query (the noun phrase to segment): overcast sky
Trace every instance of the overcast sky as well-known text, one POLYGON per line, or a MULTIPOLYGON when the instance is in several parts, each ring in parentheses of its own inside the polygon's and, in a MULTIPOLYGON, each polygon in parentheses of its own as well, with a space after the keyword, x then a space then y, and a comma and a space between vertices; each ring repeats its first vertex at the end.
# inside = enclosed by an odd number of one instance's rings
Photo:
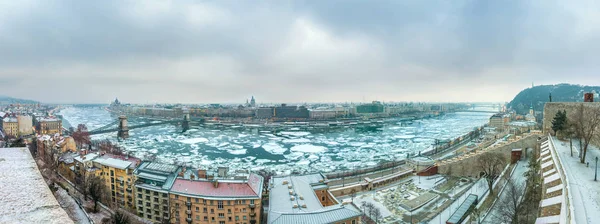
POLYGON ((243 102, 253 94, 259 102, 352 102, 377 100, 394 101, 509 101, 521 90, 535 84, 570 83, 600 85, 600 1, 520 1, 405 1, 401 0, 351 1, 150 1, 58 1, 0 0, 0 94, 54 103, 108 103, 116 97, 125 102, 138 103, 168 102, 181 103, 243 102))

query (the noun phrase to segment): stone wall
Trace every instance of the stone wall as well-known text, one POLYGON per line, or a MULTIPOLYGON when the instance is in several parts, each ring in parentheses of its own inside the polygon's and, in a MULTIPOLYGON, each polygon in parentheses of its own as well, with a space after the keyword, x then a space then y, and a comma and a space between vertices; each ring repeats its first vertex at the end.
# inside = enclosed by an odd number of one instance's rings
POLYGON ((482 155, 486 153, 492 153, 499 152, 505 157, 507 165, 510 162, 510 158, 512 149, 519 148, 525 149, 528 148, 533 148, 537 147, 538 140, 539 136, 532 134, 524 137, 518 140, 513 140, 509 142, 504 143, 501 145, 497 145, 487 149, 483 153, 474 155, 454 162, 448 163, 443 164, 438 166, 439 173, 447 175, 456 176, 460 176, 479 177, 480 170, 476 169, 477 159, 482 155))
MULTIPOLYGON (((544 105, 543 122, 542 130, 544 134, 553 133, 552 128, 551 130, 552 125, 552 121, 558 111, 563 111, 563 110, 567 112, 567 117, 571 117, 570 116, 577 111, 578 106, 582 105, 592 107, 600 107, 600 102, 549 102, 544 105)), ((598 145, 600 144, 600 139, 597 138, 592 141, 593 144, 598 145)))

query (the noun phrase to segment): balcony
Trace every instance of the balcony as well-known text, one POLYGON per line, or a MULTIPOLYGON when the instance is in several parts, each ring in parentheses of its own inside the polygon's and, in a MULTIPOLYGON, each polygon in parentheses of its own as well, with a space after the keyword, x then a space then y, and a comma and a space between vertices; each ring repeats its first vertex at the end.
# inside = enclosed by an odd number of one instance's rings
POLYGON ((192 215, 192 211, 190 210, 186 210, 186 214, 190 215, 191 213, 192 215))
POLYGON ((254 204, 249 204, 249 208, 254 208, 257 206, 254 204))
POLYGON ((189 224, 190 223, 192 222, 192 218, 186 218, 186 220, 189 224))
POLYGON ((250 215, 252 217, 256 216, 256 213, 255 212, 251 212, 250 215))
POLYGON ((186 201, 186 206, 191 206, 191 202, 190 201, 186 201))
POLYGON ((162 204, 167 205, 168 205, 168 201, 167 200, 163 200, 162 204))

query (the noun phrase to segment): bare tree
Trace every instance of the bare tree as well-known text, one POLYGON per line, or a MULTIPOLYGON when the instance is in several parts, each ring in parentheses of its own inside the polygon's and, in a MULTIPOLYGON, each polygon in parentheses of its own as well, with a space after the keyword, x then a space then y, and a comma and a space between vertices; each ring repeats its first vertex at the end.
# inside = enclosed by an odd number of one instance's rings
POLYGON ((111 224, 131 224, 136 223, 134 218, 131 217, 127 212, 123 211, 120 209, 116 209, 114 213, 111 216, 111 224))
POLYGON ((575 132, 579 139, 580 143, 580 162, 585 163, 586 156, 588 147, 597 130, 600 125, 600 108, 596 108, 587 106, 580 104, 577 108, 576 112, 571 114, 575 115, 571 117, 571 121, 575 127, 575 132))
POLYGON ((82 148, 83 144, 87 144, 87 145, 91 144, 91 140, 90 135, 88 131, 88 129, 85 124, 80 124, 77 126, 77 130, 72 133, 71 135, 76 143, 78 147, 78 148, 82 148))
POLYGON ((383 218, 381 213, 379 209, 377 208, 375 208, 373 212, 373 216, 372 219, 374 219, 375 223, 379 223, 379 220, 383 218))
POLYGON ((98 212, 97 207, 98 201, 103 198, 103 197, 107 191, 106 191, 105 187, 104 182, 100 177, 96 176, 92 176, 89 181, 88 186, 88 193, 93 201, 94 203, 94 212, 98 212))
POLYGON ((491 153, 484 153, 477 159, 476 166, 480 171, 483 175, 487 182, 490 194, 490 195, 494 195, 493 186, 494 181, 499 175, 506 163, 506 158, 503 154, 498 152, 493 152, 495 153, 489 152, 491 153))
POLYGON ((520 223, 519 216, 521 197, 523 196, 524 190, 524 185, 516 183, 511 179, 507 177, 505 189, 502 194, 497 203, 496 208, 497 212, 495 217, 499 223, 520 223))

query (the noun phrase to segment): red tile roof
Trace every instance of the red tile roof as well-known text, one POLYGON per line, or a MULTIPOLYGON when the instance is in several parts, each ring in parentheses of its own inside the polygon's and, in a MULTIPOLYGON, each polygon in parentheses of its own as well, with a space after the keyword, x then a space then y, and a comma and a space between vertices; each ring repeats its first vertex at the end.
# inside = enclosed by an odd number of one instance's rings
POLYGON ((207 196, 212 197, 258 197, 257 193, 254 192, 248 183, 242 182, 233 183, 229 182, 219 182, 217 187, 215 188, 212 182, 208 181, 198 181, 182 179, 176 179, 171 189, 172 192, 185 194, 192 195, 207 196))

